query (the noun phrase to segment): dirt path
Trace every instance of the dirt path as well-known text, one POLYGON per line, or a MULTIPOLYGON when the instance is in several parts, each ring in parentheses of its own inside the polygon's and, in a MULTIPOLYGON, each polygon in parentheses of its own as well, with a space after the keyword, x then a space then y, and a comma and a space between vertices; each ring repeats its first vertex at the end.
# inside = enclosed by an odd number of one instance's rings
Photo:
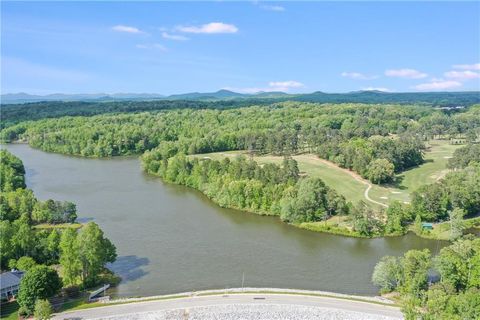
POLYGON ((319 158, 316 159, 321 162, 323 162, 322 163, 338 170, 340 170, 349 175, 356 180, 367 186, 367 187, 364 192, 364 196, 366 200, 370 202, 381 206, 386 208, 389 206, 385 204, 372 199, 369 196, 369 192, 372 188, 372 184, 367 180, 363 178, 358 174, 354 172, 344 168, 342 168, 331 162, 327 160, 319 158))

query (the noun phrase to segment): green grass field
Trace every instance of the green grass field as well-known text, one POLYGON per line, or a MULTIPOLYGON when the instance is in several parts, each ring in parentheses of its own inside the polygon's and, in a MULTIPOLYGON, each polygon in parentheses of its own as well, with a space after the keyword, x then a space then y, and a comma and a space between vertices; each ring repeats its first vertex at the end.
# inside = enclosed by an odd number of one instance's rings
MULTIPOLYGON (((429 142, 428 148, 425 154, 426 163, 402 173, 397 176, 398 182, 393 185, 372 185, 369 195, 371 199, 387 205, 394 200, 405 202, 410 202, 410 193, 422 185, 432 183, 444 176, 448 171, 446 167, 447 162, 455 150, 462 146, 456 145, 450 145, 448 141, 443 141, 438 140, 429 142)), ((339 192, 349 201, 356 203, 361 200, 373 207, 379 207, 379 205, 370 202, 365 199, 364 194, 368 181, 364 180, 360 181, 344 170, 326 163, 313 154, 303 154, 292 157, 298 162, 299 169, 301 172, 313 177, 319 177, 325 181, 325 183, 339 192)), ((222 152, 194 155, 200 158, 208 158, 216 160, 220 160, 226 157, 232 158, 245 153, 241 151, 232 151, 230 152, 222 152)), ((255 156, 254 160, 261 164, 264 163, 273 163, 280 164, 283 159, 281 156, 255 156)))

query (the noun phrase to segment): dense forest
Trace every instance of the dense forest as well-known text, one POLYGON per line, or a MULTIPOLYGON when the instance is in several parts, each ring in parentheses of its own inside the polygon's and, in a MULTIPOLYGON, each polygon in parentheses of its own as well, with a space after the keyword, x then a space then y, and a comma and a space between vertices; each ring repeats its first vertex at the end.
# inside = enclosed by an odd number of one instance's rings
MULTIPOLYGON (((221 206, 278 216, 284 221, 295 224, 324 221, 335 215, 347 216, 350 229, 339 233, 362 236, 406 233, 409 225, 426 221, 443 221, 472 216, 480 210, 478 191, 478 139, 480 135, 480 106, 474 106, 458 112, 447 112, 426 106, 349 104, 324 104, 287 102, 266 105, 221 109, 179 107, 173 110, 54 118, 23 122, 4 128, 0 134, 4 141, 26 140, 32 146, 46 151, 90 157, 105 157, 136 154, 142 155, 143 168, 167 181, 192 187, 201 191, 221 206), (384 212, 370 208, 362 203, 349 203, 321 180, 300 175, 297 164, 290 156, 302 153, 313 153, 342 167, 354 171, 374 183, 394 182, 398 173, 423 163, 424 142, 434 138, 459 138, 470 143, 456 151, 448 166, 457 170, 432 185, 422 187, 412 194, 412 204, 394 203, 384 212), (198 154, 244 149, 249 155, 270 154, 283 156, 285 160, 281 166, 270 164, 262 166, 247 158, 219 161, 203 158, 198 154)), ((35 223, 73 221, 75 217, 72 205, 49 201, 35 203, 30 216, 35 223)), ((20 216, 14 212, 5 216, 12 220, 20 216)), ((452 238, 458 237, 459 232, 452 232, 452 238)))
POLYGON ((1 167, 0 220, 0 258, 2 270, 17 269, 27 272, 21 281, 20 289, 17 300, 21 308, 20 314, 27 315, 31 314, 37 302, 57 294, 62 287, 71 288, 76 286, 85 287, 95 285, 102 279, 102 275, 105 271, 104 266, 107 262, 113 262, 116 258, 116 248, 105 236, 97 224, 90 222, 77 230, 78 225, 70 224, 76 221, 76 206, 70 202, 62 202, 51 200, 41 201, 36 199, 32 191, 25 186, 25 170, 21 160, 5 150, 0 150, 1 167), (50 228, 42 228, 41 223, 49 223, 50 228), (62 227, 54 227, 61 223, 62 227))
MULTIPOLYGON (((293 101, 330 104, 353 103, 376 104, 401 104, 405 105, 420 104, 432 107, 467 107, 480 103, 480 92, 437 92, 415 93, 390 93, 374 91, 362 91, 339 94, 333 93, 316 92, 308 94, 291 95, 282 93, 264 93, 253 95, 246 95, 223 90, 213 93, 198 93, 184 94, 148 101, 148 96, 141 101, 137 99, 125 100, 116 100, 105 96, 106 101, 101 99, 90 101, 84 96, 82 100, 72 96, 69 101, 47 101, 48 97, 42 102, 40 97, 36 97, 37 102, 18 104, 0 104, 2 115, 2 128, 23 121, 68 116, 89 116, 108 113, 141 112, 189 108, 196 109, 222 109, 235 108, 254 105, 266 105, 278 102, 293 101)), ((69 100, 67 96, 62 100, 69 100)))
POLYGON ((406 319, 447 319, 451 320, 480 319, 480 238, 465 237, 442 249, 436 257, 432 257, 432 253, 428 249, 422 250, 410 250, 402 257, 385 256, 376 264, 372 277, 373 283, 381 288, 382 293, 394 291, 398 294, 402 303, 402 310, 406 319), (438 282, 432 277, 432 268, 439 274, 438 282))
POLYGON ((257 106, 224 110, 203 110, 183 109, 148 113, 109 115, 101 115, 90 117, 67 117, 20 123, 2 130, 1 136, 4 141, 26 139, 33 146, 46 151, 93 157, 104 157, 142 153, 157 147, 175 150, 172 155, 177 153, 192 154, 233 150, 248 150, 253 153, 269 153, 287 156, 303 152, 312 152, 341 166, 355 171, 376 184, 393 180, 394 174, 422 163, 423 140, 439 135, 467 135, 476 139, 480 125, 480 108, 476 107, 451 115, 426 107, 416 106, 347 104, 341 105, 323 105, 306 103, 286 102, 264 106, 257 106))

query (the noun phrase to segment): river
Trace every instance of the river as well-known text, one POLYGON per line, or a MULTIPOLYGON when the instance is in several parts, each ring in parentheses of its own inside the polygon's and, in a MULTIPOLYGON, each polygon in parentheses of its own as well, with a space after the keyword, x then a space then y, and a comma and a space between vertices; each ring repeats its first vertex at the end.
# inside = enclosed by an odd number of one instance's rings
POLYGON ((27 186, 33 190, 39 199, 69 200, 77 204, 80 222, 93 221, 97 222, 117 247, 118 260, 110 267, 124 279, 112 294, 120 296, 144 296, 214 288, 240 287, 244 276, 244 285, 252 287, 268 287, 322 290, 351 294, 372 295, 378 293, 370 280, 374 265, 384 255, 401 255, 409 249, 429 248, 434 254, 443 246, 441 242, 423 239, 411 234, 401 237, 370 239, 357 239, 312 232, 290 226, 273 217, 265 217, 239 211, 220 208, 197 191, 181 186, 165 184, 160 179, 143 174, 138 158, 89 159, 46 153, 32 148, 23 143, 3 146, 22 159, 26 169, 27 186))

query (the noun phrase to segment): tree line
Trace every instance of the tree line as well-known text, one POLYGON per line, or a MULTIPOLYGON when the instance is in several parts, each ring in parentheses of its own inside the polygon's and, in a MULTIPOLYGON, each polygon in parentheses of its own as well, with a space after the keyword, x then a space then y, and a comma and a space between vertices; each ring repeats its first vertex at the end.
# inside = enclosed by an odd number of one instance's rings
POLYGON ((0 198, 0 252, 1 270, 18 269, 27 272, 20 282, 20 289, 17 300, 21 308, 21 313, 25 315, 32 314, 34 310, 36 302, 56 294, 61 288, 74 286, 87 287, 97 284, 104 270, 104 265, 108 262, 114 262, 116 258, 116 249, 97 224, 92 222, 81 227, 79 231, 68 225, 63 228, 35 228, 38 223, 73 223, 76 219, 76 206, 70 202, 61 202, 52 200, 40 201, 35 198, 32 191, 25 186, 25 170, 21 160, 6 150, 1 150, 1 174, 2 180, 0 198), (50 268, 57 264, 59 268, 50 268))
POLYGON ((235 150, 248 150, 253 153, 270 153, 282 155, 291 155, 303 152, 312 152, 341 166, 355 171, 375 183, 389 182, 394 178, 394 174, 421 163, 423 147, 422 141, 435 134, 438 126, 452 128, 452 134, 476 133, 475 128, 480 127, 480 121, 473 116, 480 113, 480 108, 471 107, 468 111, 451 115, 424 106, 374 105, 350 104, 336 105, 289 102, 221 110, 203 109, 181 109, 144 113, 107 114, 88 117, 67 117, 20 123, 3 129, 0 134, 4 141, 27 140, 33 146, 46 151, 90 157, 106 157, 122 155, 139 154, 167 143, 179 153, 190 154, 235 150))

